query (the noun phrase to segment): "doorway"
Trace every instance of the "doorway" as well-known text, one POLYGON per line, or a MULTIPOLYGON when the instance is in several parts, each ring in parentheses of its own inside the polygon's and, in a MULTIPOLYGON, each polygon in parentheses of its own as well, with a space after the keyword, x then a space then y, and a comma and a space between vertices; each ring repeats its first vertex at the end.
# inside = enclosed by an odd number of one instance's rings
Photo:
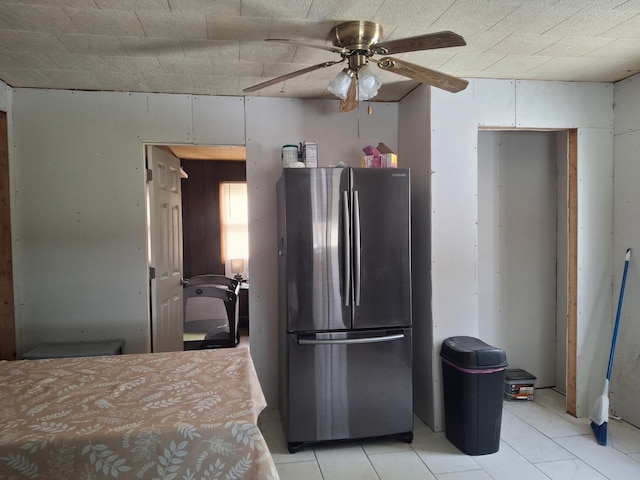
MULTIPOLYGON (((246 160, 239 158, 231 160, 223 159, 182 159, 182 166, 189 178, 182 180, 184 257, 184 279, 203 274, 213 274, 231 277, 239 275, 242 282, 239 294, 239 327, 241 340, 249 336, 249 286, 247 275, 249 268, 248 257, 241 259, 242 268, 237 271, 231 261, 237 259, 232 250, 224 249, 225 223, 225 215, 223 215, 221 198, 225 191, 224 184, 236 184, 246 182, 246 160)), ((248 244, 248 230, 244 230, 243 244, 248 244)), ((246 197, 244 202, 235 202, 246 209, 246 197)))
MULTIPOLYGON (((195 275, 212 274, 230 276, 225 266, 225 261, 221 247, 220 184, 227 181, 246 182, 246 148, 242 146, 215 146, 167 145, 163 147, 179 159, 182 172, 181 193, 183 260, 183 277, 187 279, 195 275)), ((248 336, 248 283, 244 282, 239 294, 239 311, 242 337, 248 336)))
POLYGON ((478 247, 480 334, 506 349, 510 368, 522 368, 537 377, 536 387, 552 387, 567 395, 567 410, 571 411, 575 398, 571 396, 575 375, 567 360, 571 358, 570 344, 575 325, 570 307, 572 295, 571 270, 570 264, 575 251, 570 232, 572 199, 570 186, 571 158, 575 156, 574 131, 498 131, 480 130, 478 141, 478 247))

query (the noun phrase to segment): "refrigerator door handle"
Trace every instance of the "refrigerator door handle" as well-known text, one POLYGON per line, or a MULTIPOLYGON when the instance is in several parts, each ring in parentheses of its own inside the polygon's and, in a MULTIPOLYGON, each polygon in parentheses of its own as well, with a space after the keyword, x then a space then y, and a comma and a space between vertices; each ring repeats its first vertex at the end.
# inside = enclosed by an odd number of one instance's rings
POLYGON ((353 191, 353 213, 354 231, 353 235, 354 239, 354 300, 356 306, 360 306, 361 282, 361 239, 359 199, 358 191, 353 191))
POLYGON ((347 191, 343 191, 343 236, 344 234, 343 242, 344 264, 343 272, 344 292, 344 306, 350 306, 350 299, 351 271, 350 224, 349 196, 347 191))
POLYGON ((385 342, 404 339, 404 333, 397 333, 399 334, 394 334, 382 336, 359 338, 337 339, 324 339, 302 338, 298 338, 298 345, 309 345, 346 344, 363 344, 385 342))

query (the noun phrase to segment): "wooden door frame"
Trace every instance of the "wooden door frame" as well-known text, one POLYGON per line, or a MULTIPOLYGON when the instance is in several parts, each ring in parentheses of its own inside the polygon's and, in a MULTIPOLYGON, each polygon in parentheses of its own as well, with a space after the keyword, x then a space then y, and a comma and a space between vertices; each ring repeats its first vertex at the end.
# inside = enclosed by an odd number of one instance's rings
POLYGON ((14 360, 16 356, 15 319, 14 302, 11 229, 10 196, 8 140, 7 112, 0 111, 0 360, 14 360))
POLYGON ((568 137, 568 148, 567 157, 568 167, 567 171, 568 175, 568 249, 567 256, 568 268, 567 315, 567 344, 566 393, 566 411, 575 417, 577 413, 577 393, 576 389, 577 369, 577 292, 578 288, 577 271, 578 249, 578 172, 577 129, 569 129, 567 133, 568 137))

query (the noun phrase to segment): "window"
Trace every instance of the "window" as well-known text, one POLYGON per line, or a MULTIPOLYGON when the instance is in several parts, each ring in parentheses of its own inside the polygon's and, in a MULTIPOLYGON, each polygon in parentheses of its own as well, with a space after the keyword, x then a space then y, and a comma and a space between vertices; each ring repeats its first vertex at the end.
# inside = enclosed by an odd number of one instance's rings
POLYGON ((248 280, 248 227, 247 186, 246 182, 220 182, 220 206, 222 259, 225 265, 225 275, 232 277, 238 274, 248 280))

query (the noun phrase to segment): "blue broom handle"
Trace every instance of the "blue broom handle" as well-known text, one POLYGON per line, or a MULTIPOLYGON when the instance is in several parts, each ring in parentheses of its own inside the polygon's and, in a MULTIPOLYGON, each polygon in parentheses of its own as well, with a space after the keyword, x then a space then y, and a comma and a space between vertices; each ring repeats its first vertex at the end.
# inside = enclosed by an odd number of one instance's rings
MULTIPOLYGON (((623 274, 618 304, 614 329, 610 353, 609 360, 608 368, 606 376, 606 380, 610 381, 614 357, 617 340, 618 331, 623 302, 626 283, 627 273, 629 265, 629 260, 625 259, 624 271, 623 274)), ((626 254, 630 254, 630 249, 628 249, 626 254)))

